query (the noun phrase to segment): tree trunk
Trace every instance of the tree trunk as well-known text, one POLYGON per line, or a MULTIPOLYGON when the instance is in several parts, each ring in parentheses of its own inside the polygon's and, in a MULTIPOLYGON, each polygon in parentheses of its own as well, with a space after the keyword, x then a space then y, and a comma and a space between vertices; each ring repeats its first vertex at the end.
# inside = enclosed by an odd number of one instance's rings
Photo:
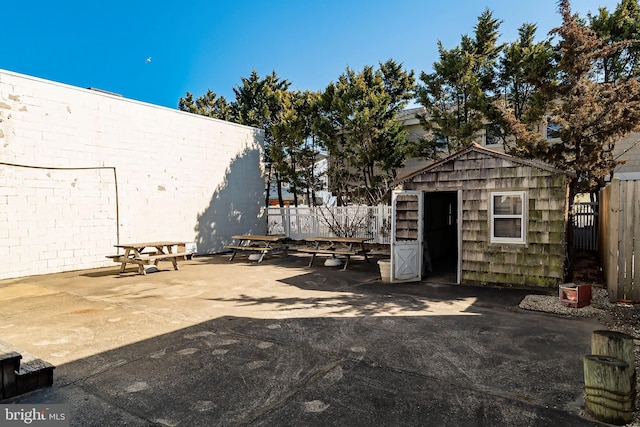
POLYGON ((268 209, 269 205, 270 193, 270 189, 271 171, 272 173, 271 165, 267 165, 267 176, 265 192, 266 193, 265 198, 265 205, 268 209))
POLYGON ((311 190, 308 185, 305 190, 305 194, 306 202, 307 206, 315 206, 315 202, 313 203, 312 204, 311 194, 311 190))
POLYGON ((276 172, 275 177, 276 175, 277 191, 279 206, 283 208, 284 204, 282 193, 282 183, 278 172, 276 172))
POLYGON ((298 208, 298 192, 297 187, 295 183, 298 180, 298 175, 296 169, 296 163, 294 159, 292 158, 291 162, 292 162, 291 170, 289 173, 292 179, 290 180, 294 182, 291 186, 291 191, 293 195, 294 201, 294 206, 298 208))
POLYGON ((294 199, 294 206, 297 207, 298 207, 298 192, 296 186, 294 186, 296 185, 292 186, 292 192, 294 199))

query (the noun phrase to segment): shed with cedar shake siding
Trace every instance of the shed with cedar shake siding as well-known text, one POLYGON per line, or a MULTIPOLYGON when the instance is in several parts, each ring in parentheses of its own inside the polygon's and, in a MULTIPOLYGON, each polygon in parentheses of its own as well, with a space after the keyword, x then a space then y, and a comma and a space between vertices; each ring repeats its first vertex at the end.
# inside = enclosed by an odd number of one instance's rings
POLYGON ((564 282, 566 258, 566 243, 568 208, 568 183, 575 175, 536 161, 524 160, 474 144, 444 159, 400 178, 398 189, 423 191, 425 201, 424 248, 423 265, 427 268, 426 274, 448 265, 455 267, 459 283, 473 285, 531 287, 554 287, 564 282))

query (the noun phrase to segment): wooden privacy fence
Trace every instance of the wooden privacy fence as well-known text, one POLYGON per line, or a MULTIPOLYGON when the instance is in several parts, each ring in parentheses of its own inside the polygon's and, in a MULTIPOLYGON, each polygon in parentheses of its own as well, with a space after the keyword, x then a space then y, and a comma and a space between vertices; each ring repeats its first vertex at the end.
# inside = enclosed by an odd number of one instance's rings
POLYGON ((329 207, 325 206, 311 207, 299 207, 289 206, 281 207, 269 207, 268 212, 268 234, 283 234, 294 240, 301 240, 311 237, 339 236, 344 237, 365 237, 370 239, 369 243, 390 244, 391 207, 386 205, 372 206, 357 205, 359 206, 329 207))
POLYGON ((608 289, 610 301, 640 302, 640 180, 626 181, 615 179, 600 191, 599 237, 599 251, 608 289))

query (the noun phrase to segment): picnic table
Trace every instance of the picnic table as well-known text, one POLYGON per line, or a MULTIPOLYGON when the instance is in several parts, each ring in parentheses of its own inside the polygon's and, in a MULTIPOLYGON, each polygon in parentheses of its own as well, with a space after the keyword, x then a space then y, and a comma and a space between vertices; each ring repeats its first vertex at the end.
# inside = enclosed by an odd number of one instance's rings
POLYGON ((127 263, 138 264, 138 272, 144 275, 146 274, 145 265, 152 265, 157 266, 159 261, 164 260, 168 260, 172 262, 175 270, 178 270, 178 259, 185 259, 185 257, 192 254, 191 252, 186 250, 186 242, 182 241, 160 241, 154 242, 127 243, 114 245, 117 248, 124 249, 124 254, 110 255, 106 257, 117 263, 121 263, 120 273, 124 273, 127 263))
POLYGON ((347 269, 351 256, 358 255, 363 255, 367 263, 369 261, 364 243, 370 238, 346 237, 329 237, 315 237, 304 239, 312 245, 311 247, 297 249, 300 252, 311 253, 312 257, 309 263, 309 267, 311 267, 317 255, 329 255, 333 258, 340 256, 346 258, 343 270, 347 269))
POLYGON ((257 262, 259 263, 263 261, 264 255, 272 251, 282 250, 286 256, 288 247, 283 243, 287 236, 283 235, 247 235, 235 235, 231 237, 239 242, 235 245, 225 245, 225 248, 233 250, 230 260, 231 262, 233 260, 238 252, 253 252, 261 254, 257 262))

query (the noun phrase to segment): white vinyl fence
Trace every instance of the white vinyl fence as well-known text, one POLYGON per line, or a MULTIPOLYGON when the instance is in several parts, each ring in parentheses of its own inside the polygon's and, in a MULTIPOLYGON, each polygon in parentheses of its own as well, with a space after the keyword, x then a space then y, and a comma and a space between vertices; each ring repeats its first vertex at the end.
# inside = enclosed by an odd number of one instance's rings
POLYGON ((369 237, 371 243, 390 244, 391 207, 386 205, 370 206, 357 205, 359 206, 333 207, 320 206, 316 207, 295 207, 291 206, 279 207, 269 207, 268 212, 268 233, 272 235, 283 234, 294 240, 301 240, 309 237, 322 236, 369 237))

